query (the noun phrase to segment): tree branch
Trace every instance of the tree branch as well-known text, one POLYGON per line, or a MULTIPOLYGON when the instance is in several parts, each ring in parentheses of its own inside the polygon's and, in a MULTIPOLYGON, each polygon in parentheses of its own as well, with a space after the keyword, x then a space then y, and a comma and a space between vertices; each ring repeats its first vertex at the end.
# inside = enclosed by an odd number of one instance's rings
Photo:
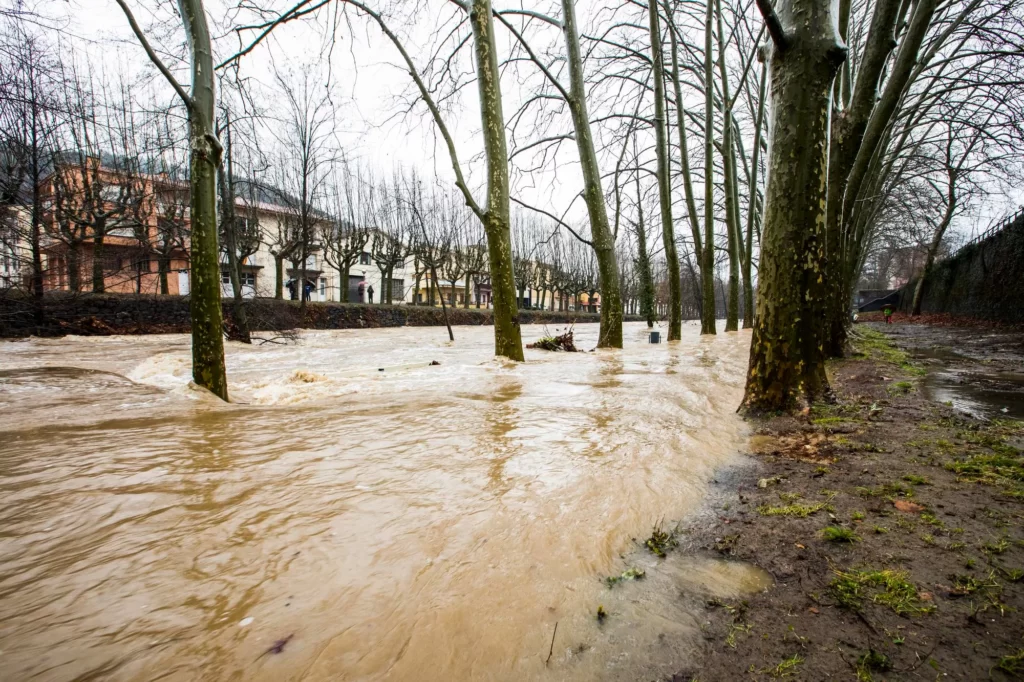
POLYGON ((528 204, 514 197, 510 197, 511 201, 523 207, 549 217, 556 222, 559 226, 564 227, 579 241, 593 248, 593 243, 580 235, 570 226, 561 219, 553 214, 543 209, 538 208, 528 204))
POLYGON ((155 53, 135 19, 133 14, 124 0, 116 0, 126 17, 132 30, 142 46, 150 60, 171 85, 182 100, 187 110, 191 111, 193 107, 192 100, 183 87, 174 77, 166 66, 155 53))
POLYGON ((767 29, 778 50, 782 52, 786 50, 789 44, 789 40, 785 33, 780 20, 770 0, 756 0, 756 4, 764 20, 767 29))

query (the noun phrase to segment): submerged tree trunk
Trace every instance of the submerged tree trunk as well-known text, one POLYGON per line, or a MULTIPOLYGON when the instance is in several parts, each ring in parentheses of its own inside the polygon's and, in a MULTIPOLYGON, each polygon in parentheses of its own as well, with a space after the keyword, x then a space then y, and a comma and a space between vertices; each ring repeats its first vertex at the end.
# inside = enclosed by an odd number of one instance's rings
POLYGON ((244 300, 237 246, 237 224, 236 220, 230 114, 227 114, 225 126, 225 152, 218 167, 218 173, 220 174, 221 206, 227 253, 229 279, 232 287, 233 297, 232 314, 234 329, 229 332, 230 339, 250 344, 252 343, 244 300))
POLYGON ((519 361, 524 359, 515 293, 510 227, 510 194, 507 147, 492 12, 490 0, 473 0, 470 12, 470 20, 474 36, 474 47, 488 178, 487 187, 487 202, 482 219, 488 242, 488 256, 492 285, 493 317, 495 329, 495 354, 519 361))
MULTIPOLYGON (((665 253, 669 292, 668 331, 668 341, 681 340, 681 281, 679 271, 679 262, 676 249, 672 211, 672 202, 670 184, 664 80, 664 66, 658 6, 656 2, 651 2, 648 9, 654 85, 657 174, 663 243, 665 253)), ((677 107, 682 105, 677 101, 677 107)))
POLYGON ((191 202, 191 265, 192 275, 190 305, 192 336, 193 380, 225 401, 228 397, 224 354, 216 206, 216 172, 222 150, 213 130, 215 89, 210 37, 201 0, 179 0, 180 7, 192 53, 192 106, 189 113, 191 202))
POLYGON ((573 120, 584 183, 584 197, 591 225, 591 235, 599 272, 602 298, 598 347, 623 348, 622 326, 623 317, 617 258, 615 250, 615 236, 612 232, 602 187, 600 169, 594 145, 587 107, 586 92, 579 38, 576 21, 574 0, 562 0, 564 20, 563 27, 567 45, 568 67, 570 76, 569 109, 573 120))
POLYGON ((739 323, 739 251, 741 247, 739 243, 739 228, 737 222, 738 213, 736 205, 735 182, 736 169, 733 140, 733 130, 730 94, 725 57, 725 37, 722 24, 721 0, 716 0, 716 16, 718 40, 719 67, 723 109, 723 128, 722 151, 724 175, 723 184, 725 195, 726 227, 728 234, 729 277, 726 304, 726 324, 725 331, 737 331, 739 323))
POLYGON ((827 394, 829 388, 825 370, 822 344, 824 328, 823 317, 827 294, 825 280, 825 227, 829 105, 834 78, 845 56, 834 23, 829 0, 782 0, 777 17, 768 0, 757 0, 774 43, 770 67, 772 102, 771 140, 761 253, 757 306, 743 408, 755 412, 791 409, 798 401, 810 401, 827 394))
POLYGON ((637 194, 638 222, 636 231, 638 246, 637 263, 638 275, 640 282, 640 313, 646 320, 649 328, 653 328, 656 317, 654 287, 649 256, 646 243, 646 232, 640 190, 639 174, 635 174, 635 179, 637 194))
POLYGON ((716 334, 716 312, 714 282, 714 204, 713 123, 714 96, 713 79, 713 33, 714 9, 713 0, 705 0, 706 8, 704 81, 705 85, 705 131, 704 226, 703 251, 700 255, 700 264, 703 300, 701 315, 701 334, 716 334))

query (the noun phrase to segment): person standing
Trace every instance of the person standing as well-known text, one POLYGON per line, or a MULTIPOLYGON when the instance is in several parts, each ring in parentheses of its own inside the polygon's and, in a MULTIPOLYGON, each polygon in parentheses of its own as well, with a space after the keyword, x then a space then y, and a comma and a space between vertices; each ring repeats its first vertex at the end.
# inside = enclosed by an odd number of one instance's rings
POLYGON ((887 304, 883 309, 883 313, 884 319, 886 324, 892 324, 892 320, 893 310, 892 306, 887 304))
POLYGON ((367 291, 368 297, 368 301, 371 305, 373 303, 374 291, 372 284, 368 287, 367 291))

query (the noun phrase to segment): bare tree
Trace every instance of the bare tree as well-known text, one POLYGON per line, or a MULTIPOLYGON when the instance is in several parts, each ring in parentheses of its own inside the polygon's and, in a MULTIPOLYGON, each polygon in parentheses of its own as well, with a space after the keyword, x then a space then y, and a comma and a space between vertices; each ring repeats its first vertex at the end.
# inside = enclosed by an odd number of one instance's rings
POLYGON ((185 35, 191 51, 192 79, 192 93, 187 93, 150 45, 146 35, 137 23, 125 0, 117 0, 137 38, 150 60, 165 78, 185 105, 189 120, 190 173, 191 273, 190 304, 192 335, 193 376, 195 383, 206 388, 223 400, 228 400, 228 395, 223 343, 216 200, 216 172, 223 149, 214 131, 215 91, 214 66, 209 32, 202 0, 179 0, 179 8, 185 35))

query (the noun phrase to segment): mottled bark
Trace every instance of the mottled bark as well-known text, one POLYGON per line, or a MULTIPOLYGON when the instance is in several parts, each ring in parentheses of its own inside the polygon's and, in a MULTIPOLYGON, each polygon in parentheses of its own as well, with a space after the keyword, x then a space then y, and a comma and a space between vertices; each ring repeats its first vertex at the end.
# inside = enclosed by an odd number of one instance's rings
POLYGON ((655 114, 654 122, 657 166, 656 178, 658 184, 663 243, 667 267, 669 294, 668 329, 668 341, 681 340, 681 321, 682 313, 681 284, 672 213, 672 202, 670 184, 670 169, 667 130, 664 78, 664 64, 659 14, 657 3, 651 2, 648 10, 654 84, 655 114))
POLYGON ((488 256, 492 285, 493 315, 495 330, 495 354, 519 361, 524 359, 515 293, 510 226, 510 194, 507 147, 494 30, 490 0, 473 0, 470 12, 470 20, 474 36, 474 45, 487 171, 487 203, 480 215, 488 241, 488 256))
POLYGON ((169 295, 169 276, 170 262, 169 258, 163 255, 159 255, 157 260, 158 264, 158 275, 160 291, 162 295, 169 295))
MULTIPOLYGON (((835 76, 846 54, 836 31, 830 0, 783 0, 777 10, 786 35, 778 35, 775 27, 770 67, 772 103, 771 140, 759 276, 759 290, 743 409, 755 412, 791 409, 800 401, 811 401, 828 393, 822 344, 824 311, 827 292, 825 281, 825 226, 830 97, 835 76)), ((767 18, 773 13, 763 0, 758 5, 767 18)))
POLYGON ((77 245, 72 245, 67 249, 66 261, 68 276, 69 290, 76 293, 81 291, 81 261, 79 249, 77 245))
POLYGON ((588 115, 585 84, 574 0, 562 0, 563 12, 563 30, 566 40, 570 85, 568 103, 574 126, 584 183, 584 197, 590 220, 592 242, 599 272, 602 299, 601 304, 598 347, 622 348, 622 306, 617 258, 615 250, 615 236, 612 232, 603 191, 600 171, 588 115))
POLYGON ((221 150, 213 129, 215 89, 210 37, 201 0, 178 0, 192 52, 192 105, 189 112, 191 209, 191 264, 190 305, 192 337, 193 377, 195 383, 206 388, 226 402, 228 398, 223 339, 216 202, 216 173, 221 150))

